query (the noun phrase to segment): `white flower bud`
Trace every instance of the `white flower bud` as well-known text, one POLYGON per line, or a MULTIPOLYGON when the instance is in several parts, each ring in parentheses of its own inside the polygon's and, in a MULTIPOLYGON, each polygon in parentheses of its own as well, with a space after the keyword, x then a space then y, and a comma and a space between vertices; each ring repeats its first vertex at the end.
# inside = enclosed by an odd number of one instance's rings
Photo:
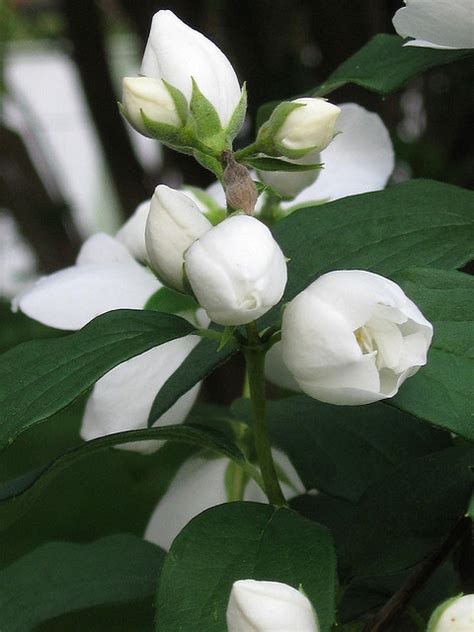
POLYGON ((244 215, 236 215, 226 219, 206 233, 185 252, 185 270, 190 284, 201 306, 206 310, 213 321, 223 325, 239 325, 248 323, 263 315, 281 299, 287 280, 287 270, 284 255, 267 227, 256 218, 244 215))
POLYGON ((125 245, 134 258, 143 262, 147 260, 145 240, 145 231, 146 221, 149 213, 151 198, 140 204, 132 215, 118 231, 115 236, 116 239, 125 245))
MULTIPOLYGON (((291 199, 295 197, 302 191, 313 184, 317 179, 321 171, 320 168, 308 171, 293 172, 277 171, 263 171, 258 173, 259 179, 264 183, 268 185, 277 193, 286 199, 291 199)), ((320 163, 320 155, 318 151, 313 151, 301 158, 288 161, 289 162, 299 164, 316 164, 320 163)))
POLYGON ((428 624, 427 632, 472 632, 474 629, 474 594, 470 594, 461 597, 452 599, 440 605, 434 612, 428 624))
POLYGON ((319 632, 319 627, 315 613, 307 597, 296 589, 284 583, 268 581, 241 580, 234 582, 230 596, 226 616, 227 620, 228 632, 319 632))
POLYGON ((181 91, 189 104, 192 93, 192 79, 193 77, 200 91, 213 105, 219 117, 222 127, 226 128, 241 98, 241 91, 238 79, 232 66, 220 49, 203 35, 185 24, 169 10, 162 10, 155 13, 141 68, 141 74, 158 79, 163 79, 181 91))
POLYGON ((143 121, 142 112, 146 117, 155 122, 169 125, 175 127, 180 127, 182 124, 174 102, 163 81, 147 77, 125 77, 123 80, 123 90, 122 105, 127 119, 134 128, 139 132, 149 137, 150 135, 143 121))
POLYGON ((412 375, 425 364, 432 337, 432 326, 424 317, 416 306, 395 283, 379 275, 359 270, 342 270, 323 275, 292 300, 284 311, 282 326, 282 352, 284 362, 302 390, 307 394, 323 402, 342 405, 366 404, 394 396, 405 379, 412 375))
POLYGON ((165 185, 159 185, 156 189, 152 198, 145 230, 145 238, 148 260, 160 278, 172 287, 182 290, 184 286, 183 281, 183 272, 184 254, 194 241, 211 229, 212 225, 200 211, 196 205, 185 193, 172 189, 165 185))
POLYGON ((300 98, 292 101, 292 103, 303 105, 292 110, 275 133, 274 140, 282 150, 287 149, 291 151, 311 148, 315 151, 321 151, 327 147, 333 138, 335 125, 341 110, 335 105, 322 98, 300 98))

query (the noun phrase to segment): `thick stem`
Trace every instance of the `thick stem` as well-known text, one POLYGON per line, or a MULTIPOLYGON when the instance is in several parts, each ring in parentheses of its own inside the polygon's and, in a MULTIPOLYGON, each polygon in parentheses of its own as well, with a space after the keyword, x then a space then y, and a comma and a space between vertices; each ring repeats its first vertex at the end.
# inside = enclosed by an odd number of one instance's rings
POLYGON ((254 322, 247 326, 250 346, 245 350, 245 354, 249 384, 250 394, 253 416, 253 427, 256 452, 264 484, 266 494, 270 503, 279 506, 287 505, 281 490, 272 455, 266 420, 266 410, 264 364, 265 354, 260 345, 260 341, 254 322))

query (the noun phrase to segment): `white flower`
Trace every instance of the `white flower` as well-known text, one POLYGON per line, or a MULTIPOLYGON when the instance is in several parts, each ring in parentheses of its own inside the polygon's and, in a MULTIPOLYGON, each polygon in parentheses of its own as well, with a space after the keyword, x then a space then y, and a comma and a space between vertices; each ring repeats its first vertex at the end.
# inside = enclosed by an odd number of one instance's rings
POLYGON ((160 10, 154 16, 141 68, 141 74, 156 79, 163 79, 183 93, 189 104, 192 93, 192 77, 196 82, 197 86, 203 94, 212 104, 216 110, 223 128, 227 126, 241 98, 241 92, 239 82, 232 66, 220 49, 203 35, 185 24, 169 10, 160 10))
POLYGON ((284 583, 269 581, 259 581, 247 579, 234 582, 230 596, 226 616, 227 620, 228 632, 319 632, 319 627, 316 615, 307 597, 296 589, 284 583))
POLYGON ((156 189, 152 199, 145 231, 145 237, 148 259, 152 267, 162 280, 171 286, 179 290, 183 289, 183 275, 184 253, 198 238, 211 229, 212 225, 189 196, 185 193, 170 188, 164 185, 159 185, 156 189))
POLYGON ((137 131, 147 136, 150 135, 143 120, 142 113, 149 119, 155 122, 172 126, 178 127, 182 125, 176 106, 171 96, 162 80, 155 79, 147 77, 125 77, 123 80, 123 91, 122 104, 124 113, 131 124, 137 131))
MULTIPOLYGON (((142 309, 148 300, 161 286, 150 271, 136 262, 119 237, 135 252, 144 252, 143 209, 141 205, 135 214, 119 232, 116 238, 100 233, 89 238, 82 247, 75 266, 60 271, 39 280, 33 287, 19 295, 13 302, 13 309, 21 311, 48 326, 66 330, 80 329, 96 316, 112 310, 124 308, 142 309)), ((97 381, 87 402, 80 435, 87 440, 99 436, 137 428, 146 428, 148 414, 154 397, 162 385, 187 356, 199 339, 194 336, 188 336, 152 349, 119 365, 97 381)), ((197 389, 193 389, 178 400, 174 406, 157 421, 157 425, 182 422, 187 415, 197 396, 197 389)), ((159 446, 158 442, 128 444, 129 449, 148 452, 151 444, 154 450, 159 446)))
POLYGON ((427 628, 428 632, 472 632, 474 629, 474 594, 469 594, 458 598, 452 599, 438 607, 433 614, 430 620, 427 628))
MULTIPOLYGON (((168 550, 177 534, 197 515, 209 508, 227 502, 227 495, 225 481, 225 474, 230 462, 225 458, 218 458, 208 459, 197 456, 186 461, 179 470, 167 491, 155 509, 146 528, 144 535, 145 539, 168 550)), ((288 483, 282 483, 282 490, 286 498, 290 498, 295 495, 304 492, 304 487, 286 455, 273 448, 273 457, 280 471, 284 472, 288 483)), ((250 479, 245 490, 244 499, 248 501, 261 502, 266 502, 266 498, 263 492, 254 481, 250 479)))
POLYGON ((317 172, 318 177, 314 184, 305 189, 290 203, 282 203, 283 208, 287 208, 315 201, 325 201, 334 200, 348 196, 382 189, 384 188, 394 168, 394 152, 388 131, 379 116, 356 104, 349 103, 340 105, 341 114, 335 126, 336 137, 320 155, 324 168, 317 172))
POLYGON ((248 323, 263 315, 281 299, 287 280, 287 270, 284 255, 267 227, 256 218, 244 215, 236 215, 228 218, 207 232, 185 252, 185 270, 190 284, 201 306, 207 311, 210 318, 217 323, 225 325, 239 325, 248 323))
POLYGON ((115 238, 122 243, 136 260, 143 262, 147 261, 147 256, 145 240, 145 228, 150 208, 151 198, 140 204, 132 215, 122 227, 116 232, 115 238))
POLYGON ((394 28, 400 36, 416 38, 405 42, 405 46, 425 47, 439 49, 463 49, 474 48, 474 5, 472 0, 405 0, 407 6, 400 9, 395 13, 393 20, 394 28))
POLYGON ((342 270, 323 275, 291 301, 284 311, 282 326, 282 349, 284 362, 302 390, 307 394, 324 402, 343 405, 365 404, 394 396, 405 379, 412 375, 426 363, 427 353, 432 337, 432 326, 423 316, 415 304, 408 299, 399 286, 384 277, 369 272, 357 270, 342 270))
MULTIPOLYGON (((297 172, 273 171, 275 172, 267 171, 258 172, 259 179, 264 183, 270 186, 273 190, 284 198, 294 198, 302 191, 314 183, 321 172, 321 169, 313 169, 313 170, 297 172)), ((318 164, 322 161, 319 151, 313 151, 301 158, 287 161, 298 164, 318 164)))
POLYGON ((335 125, 340 113, 340 109, 323 98, 312 98, 307 97, 295 99, 290 103, 301 104, 301 107, 296 108, 289 113, 282 124, 275 133, 274 140, 279 146, 291 150, 302 150, 307 148, 316 151, 321 151, 327 147, 334 137, 335 125))

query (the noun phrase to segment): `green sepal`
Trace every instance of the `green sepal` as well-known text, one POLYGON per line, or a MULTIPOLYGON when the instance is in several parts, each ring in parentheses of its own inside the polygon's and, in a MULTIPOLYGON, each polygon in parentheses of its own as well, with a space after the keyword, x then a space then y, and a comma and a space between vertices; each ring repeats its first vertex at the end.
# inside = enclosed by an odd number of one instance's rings
POLYGON ((241 97, 237 105, 225 130, 226 136, 230 144, 232 140, 236 137, 242 126, 244 122, 247 108, 247 94, 246 83, 244 82, 241 93, 241 97))
POLYGON ((312 171, 323 167, 323 163, 305 164, 300 164, 276 158, 266 157, 260 157, 256 158, 243 159, 243 163, 256 169, 259 171, 296 172, 312 171))
POLYGON ((237 326, 225 326, 224 330, 223 330, 217 352, 221 351, 225 346, 231 342, 235 343, 234 332, 237 326))
POLYGON ((141 115, 145 126, 150 135, 160 141, 164 144, 183 153, 192 154, 193 138, 188 127, 178 127, 171 125, 154 121, 145 115, 141 109, 141 115))
POLYGON ((175 105, 178 115, 183 125, 186 125, 189 113, 187 101, 184 95, 180 90, 169 83, 163 79, 162 80, 175 105))
POLYGON ((461 593, 451 598, 442 603, 435 609, 430 618, 427 627, 426 632, 436 632, 436 628, 439 621, 445 610, 449 607, 461 597, 464 595, 461 593))
POLYGON ((274 109, 270 117, 260 128, 257 135, 256 144, 261 152, 271 156, 284 155, 278 149, 274 140, 275 135, 284 123, 287 118, 292 111, 299 108, 304 107, 305 104, 286 101, 283 101, 274 109))
POLYGON ((200 149, 204 149, 203 145, 207 146, 212 154, 219 155, 224 149, 228 148, 225 138, 225 134, 222 128, 219 117, 213 105, 201 92, 194 78, 192 78, 192 93, 190 107, 195 136, 197 140, 201 145, 200 149))
POLYGON ((216 158, 198 149, 194 149, 192 153, 194 157, 201 165, 215 174, 218 179, 222 182, 223 178, 223 168, 221 162, 216 158))

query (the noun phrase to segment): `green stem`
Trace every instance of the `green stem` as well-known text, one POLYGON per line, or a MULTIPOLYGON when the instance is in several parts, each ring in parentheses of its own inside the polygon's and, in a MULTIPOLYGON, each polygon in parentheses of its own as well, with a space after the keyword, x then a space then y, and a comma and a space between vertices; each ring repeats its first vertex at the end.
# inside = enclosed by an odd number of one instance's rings
POLYGON ((257 143, 253 143, 235 152, 234 153, 234 158, 237 162, 238 161, 247 156, 250 155, 257 153, 258 149, 257 143))
POLYGON ((265 382, 264 371, 265 353, 260 344, 260 340, 255 323, 250 323, 247 327, 249 346, 245 350, 245 355, 249 384, 250 394, 253 416, 253 427, 256 452, 264 484, 266 494, 270 503, 279 506, 285 506, 286 502, 281 490, 272 455, 266 420, 265 382))

